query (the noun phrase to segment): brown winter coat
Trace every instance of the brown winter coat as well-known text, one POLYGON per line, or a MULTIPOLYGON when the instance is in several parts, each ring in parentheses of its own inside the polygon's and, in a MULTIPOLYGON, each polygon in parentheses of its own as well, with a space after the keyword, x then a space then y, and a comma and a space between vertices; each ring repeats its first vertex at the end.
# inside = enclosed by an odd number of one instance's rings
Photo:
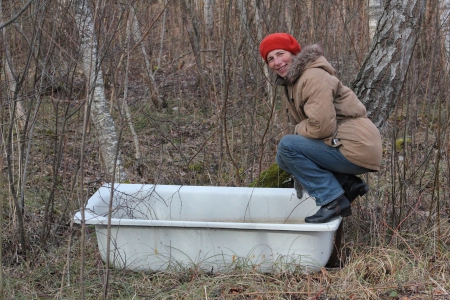
POLYGON ((355 164, 374 171, 379 171, 382 157, 382 144, 379 131, 367 116, 365 107, 350 88, 343 85, 335 75, 335 70, 323 55, 323 50, 318 44, 304 47, 301 52, 294 57, 286 78, 278 77, 277 84, 286 86, 287 106, 287 111, 290 122, 295 125, 295 133, 312 139, 322 139, 328 146, 338 147, 343 155, 350 161, 355 164))

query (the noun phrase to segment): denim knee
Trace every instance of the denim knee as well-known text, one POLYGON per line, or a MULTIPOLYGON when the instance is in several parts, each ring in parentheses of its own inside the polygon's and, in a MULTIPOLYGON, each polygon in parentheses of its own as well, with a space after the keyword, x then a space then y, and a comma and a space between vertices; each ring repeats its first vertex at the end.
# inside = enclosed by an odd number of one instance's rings
POLYGON ((284 154, 285 152, 290 150, 291 147, 292 149, 292 143, 293 145, 292 138, 294 137, 298 138, 301 136, 293 135, 284 135, 278 144, 277 150, 277 154, 278 153, 284 154))
POLYGON ((288 135, 284 135, 278 144, 277 148, 276 159, 277 164, 281 167, 284 165, 285 165, 284 159, 286 154, 286 151, 290 148, 289 145, 290 144, 289 140, 288 135))

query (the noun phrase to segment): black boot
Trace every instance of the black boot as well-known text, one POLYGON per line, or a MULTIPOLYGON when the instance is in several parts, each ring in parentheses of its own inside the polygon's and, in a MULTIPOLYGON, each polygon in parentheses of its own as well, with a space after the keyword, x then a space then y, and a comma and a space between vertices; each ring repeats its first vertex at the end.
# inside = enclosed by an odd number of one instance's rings
POLYGON ((305 218, 305 223, 326 223, 339 216, 344 217, 350 216, 352 213, 351 208, 351 204, 345 196, 343 194, 331 202, 323 206, 313 215, 305 218))
POLYGON ((349 175, 349 176, 342 186, 344 190, 344 194, 345 196, 349 201, 351 203, 355 200, 357 196, 362 196, 368 192, 369 191, 369 187, 367 185, 363 180, 358 177, 354 175, 349 175))

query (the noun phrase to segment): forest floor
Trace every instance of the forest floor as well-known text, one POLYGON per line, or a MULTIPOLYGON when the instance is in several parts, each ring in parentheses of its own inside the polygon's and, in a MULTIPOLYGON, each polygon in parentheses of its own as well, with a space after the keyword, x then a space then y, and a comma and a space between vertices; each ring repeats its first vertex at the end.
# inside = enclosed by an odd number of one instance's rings
MULTIPOLYGON (((353 215, 345 220, 339 267, 323 269, 316 273, 308 273, 301 270, 291 271, 258 272, 250 265, 231 269, 227 272, 211 274, 195 266, 173 269, 162 272, 137 272, 121 269, 110 269, 108 284, 105 289, 105 264, 100 256, 94 227, 88 226, 85 231, 84 254, 81 253, 81 227, 77 224, 64 223, 59 225, 48 248, 40 248, 38 226, 27 226, 28 235, 32 237, 30 255, 25 262, 20 252, 20 245, 5 237, 14 235, 13 221, 7 222, 3 245, 3 278, 5 299, 82 299, 99 299, 107 291, 109 299, 403 299, 450 299, 450 224, 447 217, 430 219, 427 214, 415 213, 413 225, 406 231, 389 227, 383 208, 390 200, 385 198, 382 203, 376 202, 387 188, 375 178, 382 175, 371 175, 372 190, 367 197, 361 198, 354 203, 353 215), (84 271, 81 277, 81 259, 84 264, 84 271)), ((191 134, 191 127, 204 126, 204 130, 208 131, 207 122, 195 122, 180 116, 176 129, 172 129, 172 134, 190 137, 183 142, 195 149, 205 137, 200 134, 191 134)), ((164 154, 153 156, 153 164, 162 163, 165 167, 162 177, 152 177, 148 174, 145 182, 163 181, 179 170, 176 164, 164 164, 164 154)), ((93 155, 86 165, 86 174, 91 174, 89 181, 97 181, 98 163, 93 155)), ((188 169, 186 174, 172 177, 172 183, 182 184, 184 180, 203 180, 190 175, 188 169)), ((40 219, 38 204, 26 214, 27 220, 40 219)), ((124 143, 126 155, 132 157, 132 143, 130 139, 124 143)), ((145 138, 148 143, 160 140, 161 136, 154 134, 145 138)), ((142 178, 135 174, 131 182, 142 182, 142 178)), ((102 183, 96 182, 92 192, 102 183)), ((162 170, 156 170, 151 174, 157 174, 162 170)), ((54 207, 59 211, 63 207, 54 207)))

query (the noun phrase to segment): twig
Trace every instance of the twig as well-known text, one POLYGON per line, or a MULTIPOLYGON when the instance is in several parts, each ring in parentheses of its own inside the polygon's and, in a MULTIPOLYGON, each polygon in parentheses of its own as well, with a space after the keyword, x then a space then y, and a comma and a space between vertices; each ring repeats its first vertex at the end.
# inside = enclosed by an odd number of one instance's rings
POLYGON ((414 211, 417 211, 417 209, 421 201, 422 195, 428 190, 430 190, 434 188, 429 188, 429 189, 422 191, 422 192, 419 196, 415 206, 414 207, 412 211, 403 219, 402 219, 396 227, 396 231, 400 228, 401 224, 407 220, 405 219, 407 219, 411 216, 414 211))
POLYGON ((0 25, 0 30, 12 23, 22 14, 33 1, 34 0, 30 0, 18 13, 9 20, 1 24, 0 25))
POLYGON ((318 295, 319 297, 321 293, 322 295, 322 292, 326 289, 324 288, 318 292, 314 297, 314 298, 311 299, 313 300, 317 299, 318 295))
MULTIPOLYGON (((387 224, 384 220, 381 220, 382 223, 391 230, 392 230, 393 234, 398 236, 406 245, 409 249, 415 258, 417 261, 418 259, 418 258, 407 242, 399 233, 396 229, 394 229, 387 224)), ((392 242, 392 239, 391 240, 392 242)))
POLYGON ((440 288, 445 294, 445 295, 449 295, 449 294, 445 289, 444 287, 443 287, 431 277, 430 276, 430 280, 440 288))

